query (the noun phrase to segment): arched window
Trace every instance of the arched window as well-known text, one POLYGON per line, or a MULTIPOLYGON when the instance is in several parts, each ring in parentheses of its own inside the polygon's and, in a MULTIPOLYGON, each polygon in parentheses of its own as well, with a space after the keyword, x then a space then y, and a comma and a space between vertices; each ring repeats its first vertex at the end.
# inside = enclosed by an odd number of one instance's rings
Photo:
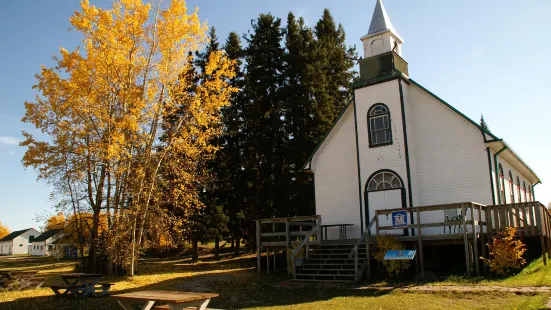
POLYGON ((532 197, 532 193, 531 186, 528 186, 528 194, 529 192, 528 197, 528 202, 531 202, 533 198, 532 197))
POLYGON ((521 185, 519 177, 517 175, 516 180, 517 183, 516 186, 518 201, 519 203, 522 202, 521 187, 521 185))
POLYGON ((500 185, 499 188, 500 186, 499 192, 500 190, 501 203, 504 204, 506 203, 505 189, 505 185, 504 174, 503 169, 501 164, 499 164, 499 169, 498 167, 499 173, 500 185))
POLYGON ((386 190, 393 189, 398 189, 403 187, 402 183, 399 177, 392 172, 388 171, 382 171, 373 176, 369 182, 367 187, 367 191, 371 192, 372 191, 386 190))
POLYGON ((526 185, 525 181, 523 181, 523 190, 522 188, 524 198, 524 202, 527 202, 528 200, 527 196, 526 185))
POLYGON ((390 126, 390 114, 389 110, 387 106, 381 103, 379 103, 371 107, 368 112, 368 121, 369 141, 370 147, 375 147, 392 144, 392 138, 390 126))
POLYGON ((509 171, 509 180, 510 198, 510 203, 515 203, 514 187, 514 183, 513 178, 511 171, 509 171))

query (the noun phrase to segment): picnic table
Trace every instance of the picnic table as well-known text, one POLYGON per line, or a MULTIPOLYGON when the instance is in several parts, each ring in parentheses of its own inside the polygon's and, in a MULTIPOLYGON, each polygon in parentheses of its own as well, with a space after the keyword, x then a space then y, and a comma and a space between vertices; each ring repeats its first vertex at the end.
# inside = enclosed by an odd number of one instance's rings
POLYGON ((143 310, 151 310, 156 302, 163 304, 167 306, 155 307, 155 309, 161 309, 182 310, 191 307, 196 307, 197 310, 205 310, 211 298, 217 297, 219 294, 210 293, 188 292, 171 291, 150 290, 146 291, 140 291, 115 295, 112 296, 117 299, 120 306, 126 310, 134 310, 133 305, 141 305, 143 310))
POLYGON ((29 288, 39 288, 46 280, 45 278, 37 277, 35 276, 39 273, 36 271, 0 271, 0 290, 7 290, 18 291, 29 288))
POLYGON ((56 295, 57 296, 68 295, 70 294, 76 297, 85 297, 90 295, 95 296, 103 296, 107 294, 109 289, 113 284, 111 283, 99 283, 102 277, 102 274, 82 273, 67 273, 59 275, 64 284, 57 284, 49 286, 56 295))

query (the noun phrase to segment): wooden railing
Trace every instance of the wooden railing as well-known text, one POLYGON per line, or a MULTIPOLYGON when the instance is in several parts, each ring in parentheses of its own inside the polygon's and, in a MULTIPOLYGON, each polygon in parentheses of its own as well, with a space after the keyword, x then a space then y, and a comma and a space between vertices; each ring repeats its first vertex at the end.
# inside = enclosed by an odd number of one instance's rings
MULTIPOLYGON (((478 255, 478 242, 480 241, 481 256, 486 257, 486 241, 503 230, 507 227, 516 227, 518 237, 540 237, 543 252, 551 256, 551 212, 545 206, 538 202, 530 202, 511 204, 486 206, 481 204, 470 202, 443 205, 423 206, 405 209, 410 217, 414 219, 414 223, 406 226, 397 227, 389 226, 380 226, 379 217, 388 215, 395 211, 403 211, 404 208, 377 210, 364 232, 348 256, 350 258, 354 257, 355 263, 355 277, 357 282, 362 276, 367 266, 368 278, 370 274, 370 265, 369 240, 371 235, 378 236, 386 231, 407 229, 415 235, 397 237, 401 240, 418 242, 417 253, 419 261, 421 274, 424 275, 423 256, 423 240, 463 239, 465 254, 467 275, 471 276, 471 268, 480 275, 480 269, 478 255), (443 211, 452 209, 460 210, 460 220, 427 223, 422 221, 422 213, 432 211, 443 211), (443 227, 445 232, 445 227, 458 227, 458 233, 450 234, 423 234, 423 228, 433 228, 435 227, 443 227), (366 247, 366 264, 359 266, 358 261, 358 250, 365 241, 366 247), (370 232, 375 224, 375 233, 370 232), (472 248, 468 243, 472 239, 472 248)), ((546 255, 542 256, 546 265, 546 255)))
MULTIPOLYGON (((371 227, 376 223, 375 216, 370 222, 362 235, 351 251, 348 257, 349 259, 354 257, 355 275, 355 282, 359 281, 363 275, 366 265, 369 272, 371 269, 370 255, 369 244, 369 240, 368 238, 371 227), (366 263, 361 266, 359 264, 359 248, 365 240, 366 246, 366 263)), ((370 273, 367 275, 370 276, 370 273)))
MULTIPOLYGON (((293 245, 298 245, 293 253, 297 254, 302 247, 306 246, 306 255, 309 255, 309 244, 318 244, 322 241, 321 232, 321 216, 316 215, 314 216, 305 216, 281 218, 261 219, 256 221, 257 262, 257 270, 260 271, 261 263, 261 253, 262 249, 266 249, 268 258, 270 248, 277 249, 290 249, 293 245)), ((269 260, 267 257, 268 270, 269 272, 269 260)), ((292 262, 294 265, 294 257, 292 262)))

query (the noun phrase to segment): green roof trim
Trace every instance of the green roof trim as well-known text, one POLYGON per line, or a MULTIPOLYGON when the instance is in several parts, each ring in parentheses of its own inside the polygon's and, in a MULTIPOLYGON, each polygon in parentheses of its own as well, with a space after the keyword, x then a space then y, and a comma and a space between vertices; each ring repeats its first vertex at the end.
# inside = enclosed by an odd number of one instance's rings
POLYGON ((442 103, 456 113, 472 124, 484 133, 488 134, 489 135, 495 140, 502 140, 496 136, 492 133, 488 131, 483 130, 481 126, 477 123, 448 103, 427 89, 412 79, 408 79, 415 85, 442 103))

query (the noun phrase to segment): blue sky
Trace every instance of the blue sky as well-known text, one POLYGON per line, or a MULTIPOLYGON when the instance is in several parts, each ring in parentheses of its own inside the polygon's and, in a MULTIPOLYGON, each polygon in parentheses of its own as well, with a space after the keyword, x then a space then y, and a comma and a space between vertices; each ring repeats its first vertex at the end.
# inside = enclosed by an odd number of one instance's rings
MULTIPOLYGON (((551 200, 551 145, 547 136, 551 131, 551 96, 549 91, 551 64, 548 54, 551 48, 548 32, 551 27, 551 1, 543 0, 520 1, 516 0, 494 0, 488 1, 466 0, 384 0, 384 4, 394 26, 404 40, 403 56, 409 63, 409 71, 412 78, 476 121, 483 114, 493 133, 506 140, 542 179, 543 184, 536 186, 536 198, 546 204, 551 200)), ((69 17, 79 8, 78 1, 59 1, 27 0, 23 1, 5 1, 0 4, 0 220, 12 230, 41 226, 36 221, 37 216, 53 213, 49 199, 51 188, 43 182, 36 182, 36 173, 31 169, 25 170, 20 162, 25 150, 18 146, 22 129, 34 131, 19 121, 24 113, 24 101, 33 99, 35 93, 31 88, 35 81, 34 74, 39 71, 40 65, 53 66, 52 56, 61 45, 71 51, 81 42, 78 34, 70 30, 69 17)), ((200 18, 217 27, 219 37, 223 42, 229 31, 245 32, 250 29, 250 22, 260 13, 270 12, 284 20, 289 11, 304 17, 311 26, 316 23, 324 8, 329 8, 335 19, 343 25, 347 35, 347 43, 361 48, 359 38, 368 31, 375 0, 338 1, 320 0, 303 0, 299 1, 217 0, 199 1, 188 1, 188 7, 200 6, 200 18)), ((106 8, 111 6, 111 0, 90 0, 93 5, 106 8)))

